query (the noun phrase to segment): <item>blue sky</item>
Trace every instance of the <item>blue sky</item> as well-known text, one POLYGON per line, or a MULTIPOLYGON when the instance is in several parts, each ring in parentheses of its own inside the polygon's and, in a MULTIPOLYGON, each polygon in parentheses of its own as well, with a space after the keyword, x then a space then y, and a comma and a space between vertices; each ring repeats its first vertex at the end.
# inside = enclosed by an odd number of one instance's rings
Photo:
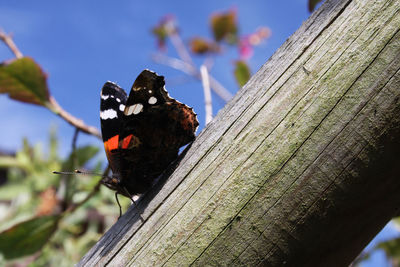
MULTIPOLYGON (((20 1, 1 1, 0 6, 0 27, 7 33, 13 33, 15 41, 23 54, 34 58, 49 75, 48 83, 52 94, 64 109, 89 124, 100 128, 99 115, 100 88, 108 80, 116 82, 124 88, 129 89, 137 75, 146 67, 166 76, 166 87, 171 96, 193 107, 198 114, 200 123, 200 131, 204 126, 204 110, 202 88, 198 81, 189 78, 182 82, 183 73, 153 62, 151 56, 156 50, 156 41, 150 33, 151 28, 166 14, 172 14, 177 18, 184 42, 193 36, 211 37, 208 22, 209 16, 214 12, 237 8, 241 34, 250 34, 262 25, 271 28, 272 36, 264 44, 256 48, 254 55, 249 62, 254 74, 275 51, 309 16, 306 0, 279 1, 265 0, 241 1, 156 1, 152 0, 140 1, 105 1, 20 1)), ((10 100, 5 95, 0 95, 0 124, 4 126, 0 134, 0 150, 14 151, 21 147, 22 137, 27 137, 31 143, 47 142, 50 125, 57 125, 61 144, 61 155, 68 155, 74 129, 63 121, 44 108, 36 106, 23 104, 10 100)), ((224 55, 216 59, 212 75, 234 94, 238 89, 232 75, 232 63, 237 57, 237 51, 229 48, 224 55)), ((81 145, 89 143, 102 147, 101 142, 95 138, 81 134, 78 141, 81 145)), ((12 54, 4 45, 0 44, 0 61, 12 58, 12 54)), ((213 94, 214 114, 225 104, 213 94)), ((169 46, 168 55, 177 56, 169 46)), ((371 265, 364 266, 376 266, 377 261, 373 260, 371 265)), ((105 160, 104 152, 99 157, 105 160)))
MULTIPOLYGON (((281 1, 253 1, 251 5, 241 1, 122 1, 117 5, 107 1, 76 1, 72 2, 46 1, 35 2, 26 1, 1 1, 0 6, 0 26, 3 30, 14 34, 14 40, 24 55, 33 57, 49 75, 48 81, 51 92, 63 108, 72 114, 83 119, 86 123, 99 127, 99 91, 106 80, 115 81, 125 89, 129 89, 137 75, 145 68, 151 69, 165 76, 167 81, 166 87, 172 96, 196 109, 202 126, 204 126, 204 113, 202 87, 198 81, 188 78, 185 83, 179 83, 185 76, 180 72, 152 61, 151 56, 156 50, 156 41, 150 33, 151 28, 166 14, 174 14, 178 20, 183 40, 187 41, 193 36, 211 37, 208 22, 209 17, 213 12, 237 8, 240 32, 244 34, 251 33, 261 26, 268 26, 272 31, 272 38, 257 48, 249 63, 254 74, 273 53, 301 24, 309 15, 306 5, 306 0, 291 1, 290 5, 281 1)), ((8 125, 6 130, 0 132, 0 140, 8 140, 0 144, 0 149, 15 150, 21 146, 21 138, 26 135, 31 142, 46 141, 50 124, 57 124, 62 143, 61 150, 64 155, 68 152, 73 129, 44 108, 18 103, 0 95, 0 114, 8 114, 0 117, 0 121, 8 125)), ((224 86, 234 94, 238 89, 232 77, 232 63, 237 57, 237 50, 228 48, 223 57, 217 57, 212 73, 224 86)), ((0 60, 10 59, 12 55, 4 45, 0 45, 0 60)), ((80 135, 79 143, 100 143, 94 138, 80 135)), ((214 95, 214 111, 220 109, 224 103, 214 95)), ((174 51, 170 47, 168 54, 174 56, 174 51)))

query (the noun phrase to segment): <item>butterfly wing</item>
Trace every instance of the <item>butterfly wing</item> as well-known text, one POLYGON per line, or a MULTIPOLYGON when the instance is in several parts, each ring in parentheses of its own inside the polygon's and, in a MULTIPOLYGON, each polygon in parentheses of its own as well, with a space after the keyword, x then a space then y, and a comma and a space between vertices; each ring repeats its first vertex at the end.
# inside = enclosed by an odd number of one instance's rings
POLYGON ((122 125, 122 121, 123 113, 127 99, 125 91, 116 84, 111 82, 106 82, 101 90, 100 113, 101 126, 102 136, 106 154, 111 167, 114 173, 118 172, 120 168, 120 154, 118 149, 119 147, 119 137, 122 125))
POLYGON ((132 194, 141 193, 150 188, 153 182, 166 168, 173 161, 177 158, 180 147, 194 140, 198 123, 196 115, 192 109, 170 97, 164 86, 165 84, 164 77, 145 69, 136 79, 131 89, 123 114, 121 131, 119 137, 120 150, 122 155, 121 159, 122 181, 124 187, 132 194))

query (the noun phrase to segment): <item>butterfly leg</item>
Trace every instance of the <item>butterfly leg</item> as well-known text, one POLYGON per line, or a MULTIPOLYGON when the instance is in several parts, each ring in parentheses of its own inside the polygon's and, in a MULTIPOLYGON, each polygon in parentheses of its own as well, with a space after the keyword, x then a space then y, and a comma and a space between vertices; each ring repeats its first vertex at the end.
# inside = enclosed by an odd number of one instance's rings
POLYGON ((140 219, 142 222, 143 224, 144 220, 141 215, 140 211, 136 203, 133 199, 133 197, 128 191, 125 187, 122 187, 122 188, 127 196, 129 196, 130 200, 131 198, 132 203, 135 207, 136 211, 137 209, 137 214, 138 214, 140 219))
POLYGON ((119 201, 118 196, 118 192, 115 192, 115 196, 117 203, 119 207, 119 211, 120 211, 118 219, 122 216, 122 208, 119 201))

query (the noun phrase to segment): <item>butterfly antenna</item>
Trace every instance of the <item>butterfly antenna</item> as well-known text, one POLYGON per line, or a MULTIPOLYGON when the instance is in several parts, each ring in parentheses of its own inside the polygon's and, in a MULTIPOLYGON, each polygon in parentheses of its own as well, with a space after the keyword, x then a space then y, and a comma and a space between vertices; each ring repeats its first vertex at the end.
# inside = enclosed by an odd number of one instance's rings
POLYGON ((54 171, 51 173, 61 175, 73 175, 77 173, 73 172, 62 172, 54 171))
POLYGON ((73 172, 63 172, 53 171, 53 174, 66 175, 73 175, 78 174, 92 176, 97 176, 106 177, 102 174, 101 174, 90 172, 86 172, 78 170, 74 170, 73 172))

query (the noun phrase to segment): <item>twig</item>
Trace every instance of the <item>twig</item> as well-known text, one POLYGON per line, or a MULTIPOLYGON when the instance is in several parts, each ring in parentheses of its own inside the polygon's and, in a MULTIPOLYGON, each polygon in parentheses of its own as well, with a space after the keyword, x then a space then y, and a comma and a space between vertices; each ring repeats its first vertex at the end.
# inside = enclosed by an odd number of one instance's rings
POLYGON ((218 94, 225 102, 228 102, 231 98, 232 100, 233 95, 218 82, 213 76, 209 75, 210 85, 214 92, 218 94))
POLYGON ((0 30, 0 41, 1 39, 12 52, 14 54, 16 58, 22 58, 23 56, 23 55, 18 48, 14 42, 11 35, 7 35, 4 31, 0 30))
POLYGON ((166 56, 166 55, 159 53, 157 53, 152 55, 153 60, 157 63, 166 65, 173 68, 181 71, 189 75, 197 77, 198 73, 198 71, 191 65, 180 59, 166 56))
POLYGON ((72 152, 75 153, 77 140, 79 132, 80 132, 80 129, 79 128, 75 128, 75 130, 71 146, 72 146, 72 152))
MULTIPOLYGON (((95 136, 101 139, 101 135, 97 128, 90 126, 86 125, 82 120, 78 119, 67 112, 60 106, 52 96, 49 97, 49 104, 45 106, 56 114, 65 120, 70 124, 81 131, 95 136)), ((4 42, 14 54, 16 58, 21 58, 24 56, 17 47, 14 42, 11 35, 7 35, 4 31, 0 30, 0 40, 4 42)))
POLYGON ((169 36, 173 45, 175 48, 180 58, 185 62, 189 64, 193 65, 193 62, 191 57, 178 33, 176 32, 178 31, 172 31, 172 32, 169 36))
MULTIPOLYGON (((70 194, 71 190, 73 191, 76 189, 72 188, 71 188, 73 184, 72 183, 74 182, 69 175, 64 175, 63 174, 61 183, 65 185, 64 199, 65 207, 69 207, 68 206, 71 201, 70 194)), ((71 162, 72 166, 70 166, 74 169, 77 168, 78 160, 77 161, 76 149, 76 145, 78 137, 80 130, 76 127, 75 130, 71 145, 72 149, 71 156, 71 162)))
POLYGON ((203 64, 204 65, 207 67, 208 72, 210 72, 214 64, 214 60, 211 56, 207 56, 204 61, 203 64))
MULTIPOLYGON (((179 57, 186 63, 192 66, 192 68, 195 72, 197 74, 195 74, 197 78, 202 80, 202 75, 198 70, 194 64, 192 59, 181 38, 177 31, 175 30, 176 31, 171 31, 170 38, 173 45, 178 53, 179 57)), ((214 88, 214 91, 220 91, 220 92, 219 96, 226 102, 227 102, 232 98, 232 94, 223 87, 219 82, 209 75, 209 81, 211 85, 212 88, 214 88)))
MULTIPOLYGON (((199 71, 193 66, 180 59, 169 57, 159 53, 153 55, 153 60, 158 63, 166 65, 175 69, 179 70, 200 80, 201 80, 201 75, 199 71)), ((234 96, 225 88, 215 79, 209 74, 209 80, 211 89, 220 97, 226 102, 227 102, 234 96)))
POLYGON ((95 136, 101 139, 101 135, 97 128, 90 126, 86 125, 82 120, 78 119, 67 112, 60 106, 52 96, 50 96, 50 105, 47 107, 51 110, 56 114, 65 120, 70 124, 75 127, 81 131, 95 136))
POLYGON ((213 117, 212 112, 212 103, 210 86, 209 79, 208 71, 206 66, 201 64, 200 71, 202 79, 202 83, 204 92, 205 110, 206 114, 205 119, 205 123, 206 125, 211 121, 213 117))

